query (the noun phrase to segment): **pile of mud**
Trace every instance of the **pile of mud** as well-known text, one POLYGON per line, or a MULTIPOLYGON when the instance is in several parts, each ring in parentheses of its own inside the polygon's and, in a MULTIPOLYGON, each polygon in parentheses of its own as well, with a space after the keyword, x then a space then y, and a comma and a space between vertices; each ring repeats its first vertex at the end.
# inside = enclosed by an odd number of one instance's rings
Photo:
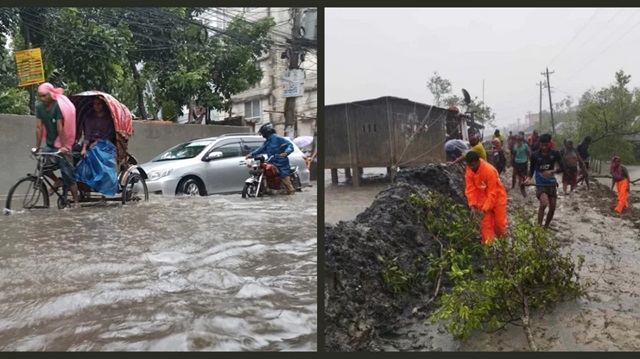
POLYGON ((431 236, 418 221, 417 214, 405 203, 412 193, 438 192, 453 198, 456 203, 466 204, 464 193, 464 177, 461 167, 447 167, 439 165, 429 165, 424 167, 401 171, 398 175, 396 184, 389 186, 378 195, 370 207, 356 217, 354 221, 340 223, 325 227, 325 338, 327 351, 373 351, 380 350, 375 340, 397 328, 410 319, 414 307, 428 312, 434 308, 423 308, 434 292, 433 284, 422 285, 412 291, 394 295, 386 289, 377 256, 381 255, 386 259, 397 258, 397 265, 402 269, 424 272, 429 264, 424 262, 416 264, 416 258, 426 259, 431 253, 439 255, 440 248, 436 241, 430 240, 431 236))

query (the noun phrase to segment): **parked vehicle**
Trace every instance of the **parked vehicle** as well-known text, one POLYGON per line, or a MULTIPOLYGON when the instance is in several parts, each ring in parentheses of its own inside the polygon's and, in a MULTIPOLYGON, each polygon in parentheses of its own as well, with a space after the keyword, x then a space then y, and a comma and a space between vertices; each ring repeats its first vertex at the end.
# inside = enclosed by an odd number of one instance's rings
MULTIPOLYGON (((262 136, 251 134, 243 133, 241 134, 229 134, 216 137, 197 139, 182 143, 169 149, 150 161, 140 165, 149 176, 146 182, 149 192, 157 194, 170 195, 198 195, 202 196, 216 194, 242 193, 247 175, 247 166, 250 162, 245 157, 251 152, 260 147, 265 140, 262 136)), ((309 185, 310 173, 305 164, 306 157, 294 143, 294 151, 289 157, 291 167, 299 167, 300 186, 304 188, 309 185)))
MULTIPOLYGON (((242 198, 262 197, 268 190, 277 191, 283 189, 283 183, 280 177, 279 169, 271 162, 274 156, 268 157, 264 154, 254 158, 252 162, 247 166, 252 169, 249 172, 251 176, 246 181, 242 193, 242 198)), ((303 191, 298 172, 299 166, 291 166, 291 177, 292 183, 298 192, 303 191)))

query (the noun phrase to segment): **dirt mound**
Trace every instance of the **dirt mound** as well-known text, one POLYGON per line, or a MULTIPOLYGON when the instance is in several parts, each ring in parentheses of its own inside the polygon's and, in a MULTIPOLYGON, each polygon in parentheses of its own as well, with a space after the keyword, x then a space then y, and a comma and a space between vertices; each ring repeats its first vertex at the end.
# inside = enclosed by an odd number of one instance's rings
POLYGON ((377 196, 372 205, 350 222, 343 222, 325 228, 325 331, 326 351, 377 350, 376 339, 400 326, 412 316, 413 308, 422 307, 434 290, 430 284, 422 285, 414 290, 395 295, 387 290, 377 258, 380 255, 389 260, 397 258, 396 264, 405 271, 425 273, 428 263, 415 263, 418 258, 427 258, 430 253, 439 254, 439 245, 434 241, 428 240, 431 236, 418 221, 417 214, 405 203, 411 194, 430 190, 451 196, 457 203, 466 204, 463 173, 461 167, 448 167, 437 165, 430 165, 425 167, 401 171, 397 177, 397 183, 388 187, 377 196))

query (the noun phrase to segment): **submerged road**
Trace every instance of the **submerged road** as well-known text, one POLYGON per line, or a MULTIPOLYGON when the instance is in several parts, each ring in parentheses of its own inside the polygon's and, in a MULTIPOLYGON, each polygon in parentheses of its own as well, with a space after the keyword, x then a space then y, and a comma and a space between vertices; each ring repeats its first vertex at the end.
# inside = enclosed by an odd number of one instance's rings
POLYGON ((294 196, 280 196, 244 201, 239 195, 186 198, 151 196, 149 202, 123 206, 101 205, 75 210, 47 209, 0 216, 0 351, 80 350, 84 351, 181 350, 292 350, 315 351, 317 346, 317 194, 314 186, 294 196))

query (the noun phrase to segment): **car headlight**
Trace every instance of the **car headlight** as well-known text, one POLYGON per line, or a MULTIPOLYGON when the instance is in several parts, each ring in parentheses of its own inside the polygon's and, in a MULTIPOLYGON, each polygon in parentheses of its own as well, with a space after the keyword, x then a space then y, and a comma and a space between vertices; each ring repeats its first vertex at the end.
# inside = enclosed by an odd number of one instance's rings
POLYGON ((172 172, 172 169, 167 169, 169 170, 156 171, 152 171, 148 173, 148 178, 150 181, 154 181, 167 176, 172 172))

